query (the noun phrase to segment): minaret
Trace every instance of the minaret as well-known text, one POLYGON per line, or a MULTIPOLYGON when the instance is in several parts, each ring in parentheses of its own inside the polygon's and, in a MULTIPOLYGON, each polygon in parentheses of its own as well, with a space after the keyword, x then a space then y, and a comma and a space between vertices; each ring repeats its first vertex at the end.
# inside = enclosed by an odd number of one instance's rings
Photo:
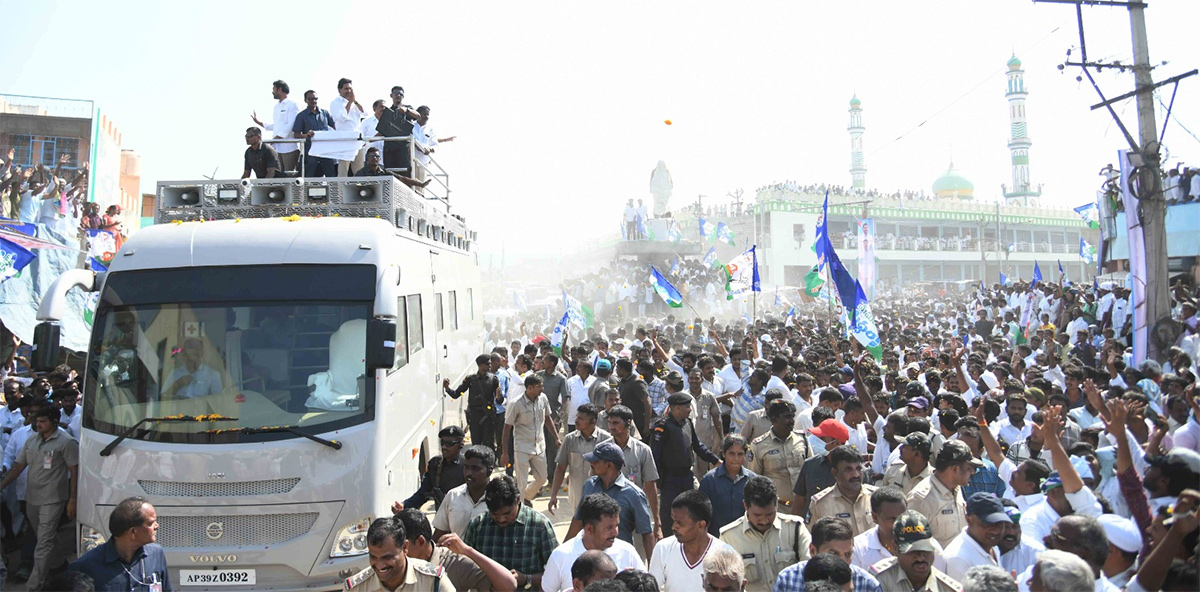
POLYGON ((865 177, 867 170, 865 166, 863 152, 862 137, 865 130, 862 119, 861 101, 854 95, 850 101, 850 121, 848 127, 851 139, 851 166, 850 171, 852 178, 852 189, 865 189, 865 177))
POLYGON ((1020 60, 1013 55, 1007 63, 1008 68, 1006 96, 1009 104, 1010 126, 1010 139, 1008 144, 1011 154, 1012 188, 1002 185, 1002 193, 1009 201, 1020 200, 1021 205, 1029 205, 1030 198, 1035 198, 1041 195, 1040 185, 1036 190, 1031 186, 1029 164, 1029 149, 1032 143, 1027 132, 1025 101, 1028 94, 1024 84, 1022 65, 1020 60))

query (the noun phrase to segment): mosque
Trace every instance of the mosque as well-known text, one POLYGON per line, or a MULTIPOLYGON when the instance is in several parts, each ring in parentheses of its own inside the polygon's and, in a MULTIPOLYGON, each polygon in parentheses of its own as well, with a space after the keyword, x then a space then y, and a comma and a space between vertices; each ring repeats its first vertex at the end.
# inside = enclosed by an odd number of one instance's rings
MULTIPOLYGON (((1044 207, 1040 204, 1041 186, 1032 183, 1025 105, 1028 93, 1020 60, 1014 56, 1008 61, 1006 94, 1010 123, 1009 144, 1012 182, 1000 187, 1002 199, 986 202, 976 200, 974 184, 951 161, 943 174, 933 181, 929 191, 908 191, 891 194, 868 190, 863 145, 865 132, 863 103, 856 95, 849 102, 850 185, 804 185, 788 182, 759 188, 752 202, 734 209, 675 212, 686 239, 699 240, 697 217, 728 223, 736 236, 737 246, 716 244, 720 260, 728 260, 752 244, 757 244, 760 272, 764 286, 804 286, 804 277, 816 263, 813 240, 827 186, 829 190, 829 227, 831 239, 842 261, 877 292, 893 286, 923 283, 964 286, 999 282, 1002 274, 1011 280, 1030 280, 1036 263, 1045 281, 1058 282, 1060 261, 1068 280, 1091 281, 1096 266, 1081 255, 1081 239, 1096 246, 1098 237, 1073 210, 1044 207), (861 240, 859 226, 873 227, 873 239, 861 240), (858 269, 858 261, 869 261, 872 248, 876 265, 858 269)), ((700 241, 701 257, 708 248, 708 241, 700 241)))

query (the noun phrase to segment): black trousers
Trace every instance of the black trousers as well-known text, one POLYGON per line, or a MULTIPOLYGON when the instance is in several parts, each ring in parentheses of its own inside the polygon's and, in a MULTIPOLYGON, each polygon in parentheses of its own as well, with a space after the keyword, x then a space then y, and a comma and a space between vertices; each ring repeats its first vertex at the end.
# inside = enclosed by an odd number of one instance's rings
POLYGON ((673 522, 671 515, 671 504, 678 495, 694 488, 694 478, 690 470, 685 474, 661 475, 658 484, 658 492, 660 508, 660 521, 664 536, 670 536, 665 533, 671 532, 673 522))
POLYGON ((333 159, 305 155, 305 167, 304 176, 313 178, 318 177, 337 177, 337 161, 333 159))
POLYGON ((495 450, 495 439, 493 427, 494 423, 492 417, 496 414, 489 409, 483 409, 479 410, 467 410, 467 417, 468 426, 471 433, 472 443, 485 446, 492 448, 494 453, 499 457, 499 452, 495 450))
POLYGON ((413 177, 410 147, 408 141, 398 141, 396 142, 385 142, 382 156, 384 168, 390 169, 397 168, 404 168, 409 170, 402 175, 409 177, 413 177))

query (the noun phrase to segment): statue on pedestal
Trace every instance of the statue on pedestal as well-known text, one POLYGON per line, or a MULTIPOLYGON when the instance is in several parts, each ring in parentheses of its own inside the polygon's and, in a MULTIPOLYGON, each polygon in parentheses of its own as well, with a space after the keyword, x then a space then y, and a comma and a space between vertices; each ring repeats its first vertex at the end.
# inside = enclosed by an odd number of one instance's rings
POLYGON ((657 164, 656 168, 652 171, 649 190, 653 197, 653 214, 655 218, 664 216, 668 211, 668 201, 672 193, 673 187, 671 176, 664 162, 660 160, 657 164))

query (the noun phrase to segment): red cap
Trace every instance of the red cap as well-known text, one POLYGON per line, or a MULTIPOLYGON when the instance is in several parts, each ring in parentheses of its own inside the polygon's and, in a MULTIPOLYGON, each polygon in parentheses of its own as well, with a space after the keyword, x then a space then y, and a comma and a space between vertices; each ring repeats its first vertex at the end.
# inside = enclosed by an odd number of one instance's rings
POLYGON ((849 434, 848 429, 846 425, 837 419, 826 419, 817 427, 810 430, 811 434, 818 437, 832 437, 843 443, 848 442, 849 434))

